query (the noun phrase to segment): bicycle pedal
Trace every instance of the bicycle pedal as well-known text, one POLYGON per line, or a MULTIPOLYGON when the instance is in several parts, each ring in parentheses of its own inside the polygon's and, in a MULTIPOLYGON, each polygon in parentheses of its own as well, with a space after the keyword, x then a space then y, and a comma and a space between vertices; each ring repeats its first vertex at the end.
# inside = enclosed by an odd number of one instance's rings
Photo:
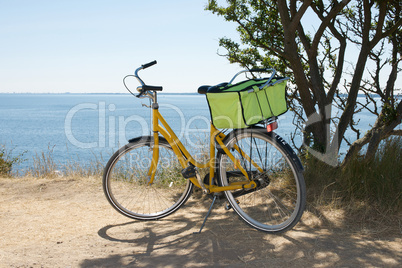
POLYGON ((189 167, 184 168, 181 172, 183 177, 187 179, 193 177, 197 176, 196 175, 196 171, 195 166, 191 165, 187 166, 189 167))

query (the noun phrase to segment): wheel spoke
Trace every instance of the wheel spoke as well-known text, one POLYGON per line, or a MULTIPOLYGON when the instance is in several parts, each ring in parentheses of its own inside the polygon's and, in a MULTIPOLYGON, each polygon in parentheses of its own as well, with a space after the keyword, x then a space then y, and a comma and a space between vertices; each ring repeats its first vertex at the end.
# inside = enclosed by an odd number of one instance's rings
POLYGON ((103 185, 105 194, 108 200, 115 209, 126 216, 137 219, 156 219, 164 217, 176 211, 188 198, 192 190, 193 185, 187 180, 182 177, 180 173, 179 163, 169 144, 165 141, 161 139, 159 149, 159 162, 154 180, 150 186, 148 183, 148 172, 152 160, 153 152, 150 139, 144 139, 145 141, 130 144, 122 148, 112 157, 107 166, 103 180, 103 185))
MULTIPOLYGON (((242 192, 236 191, 229 191, 225 192, 226 197, 235 211, 242 219, 255 228, 268 232, 281 232, 292 228, 299 220, 302 214, 305 203, 305 189, 303 176, 297 169, 295 164, 289 156, 289 149, 275 139, 275 135, 249 129, 243 130, 236 130, 235 133, 230 133, 225 141, 225 145, 230 149, 236 144, 243 152, 247 152, 249 158, 243 157, 238 151, 232 150, 235 155, 236 159, 241 159, 241 165, 255 180, 259 180, 261 185, 254 190, 242 192), (260 168, 260 170, 251 164, 253 160, 260 168)), ((233 164, 226 154, 220 154, 218 158, 220 173, 220 177, 222 185, 226 185, 229 183, 228 172, 233 170, 233 164)), ((230 181, 243 181, 247 178, 243 176, 231 176, 230 181)))

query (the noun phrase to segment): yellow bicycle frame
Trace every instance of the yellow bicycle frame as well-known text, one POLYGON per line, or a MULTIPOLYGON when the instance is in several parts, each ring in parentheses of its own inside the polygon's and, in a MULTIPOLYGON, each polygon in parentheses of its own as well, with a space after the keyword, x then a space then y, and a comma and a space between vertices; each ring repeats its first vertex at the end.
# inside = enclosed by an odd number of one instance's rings
MULTIPOLYGON (((251 181, 245 169, 240 165, 234 164, 248 180, 241 182, 235 182, 231 183, 227 186, 217 186, 212 184, 215 173, 215 148, 216 150, 215 142, 217 142, 226 155, 235 163, 240 162, 233 155, 228 148, 224 145, 223 140, 226 136, 218 130, 211 124, 210 131, 210 158, 208 162, 204 164, 197 162, 191 155, 180 141, 158 110, 158 105, 152 107, 152 128, 154 141, 153 152, 153 156, 150 168, 147 175, 150 177, 149 184, 152 184, 155 177, 157 167, 159 159, 159 133, 168 141, 184 170, 190 163, 198 168, 209 168, 209 185, 204 184, 203 186, 209 191, 209 193, 240 189, 251 189, 256 187, 258 185, 253 181, 251 181)), ((236 145, 234 147, 245 159, 249 161, 261 172, 263 171, 255 162, 236 145)), ((195 186, 202 188, 195 176, 189 179, 195 186)))

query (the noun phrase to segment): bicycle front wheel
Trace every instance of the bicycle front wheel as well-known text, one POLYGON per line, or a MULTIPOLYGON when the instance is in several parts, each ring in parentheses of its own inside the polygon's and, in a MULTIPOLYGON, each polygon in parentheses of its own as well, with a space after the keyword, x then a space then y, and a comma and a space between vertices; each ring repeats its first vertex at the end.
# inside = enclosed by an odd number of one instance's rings
POLYGON ((155 220, 169 215, 174 212, 187 201, 192 191, 193 185, 189 180, 184 178, 181 174, 182 167, 168 142, 164 139, 160 137, 159 146, 159 160, 158 165, 153 183, 149 185, 149 178, 148 174, 152 160, 154 143, 153 138, 148 136, 138 138, 133 140, 128 144, 120 149, 114 154, 106 165, 103 177, 103 189, 107 199, 114 209, 128 217, 141 220, 155 220))
POLYGON ((264 128, 250 128, 232 131, 224 140, 226 146, 236 158, 237 163, 233 163, 226 154, 219 154, 218 159, 221 184, 225 186, 237 181, 246 181, 247 179, 239 169, 240 164, 251 179, 257 183, 257 188, 250 190, 244 189, 233 191, 226 191, 225 194, 231 207, 246 223, 259 230, 270 233, 278 233, 286 231, 293 227, 301 218, 305 205, 306 193, 301 164, 294 152, 285 141, 273 132, 268 133, 264 128))

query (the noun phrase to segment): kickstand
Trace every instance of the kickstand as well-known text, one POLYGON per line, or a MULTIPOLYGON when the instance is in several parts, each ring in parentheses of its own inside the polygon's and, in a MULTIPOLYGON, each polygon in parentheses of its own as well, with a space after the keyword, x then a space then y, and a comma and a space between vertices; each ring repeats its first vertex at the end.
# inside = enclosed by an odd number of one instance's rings
POLYGON ((211 205, 204 220, 200 229, 198 232, 194 232, 193 234, 200 234, 211 212, 213 206, 216 200, 218 195, 216 194, 214 194, 214 197, 211 205))

